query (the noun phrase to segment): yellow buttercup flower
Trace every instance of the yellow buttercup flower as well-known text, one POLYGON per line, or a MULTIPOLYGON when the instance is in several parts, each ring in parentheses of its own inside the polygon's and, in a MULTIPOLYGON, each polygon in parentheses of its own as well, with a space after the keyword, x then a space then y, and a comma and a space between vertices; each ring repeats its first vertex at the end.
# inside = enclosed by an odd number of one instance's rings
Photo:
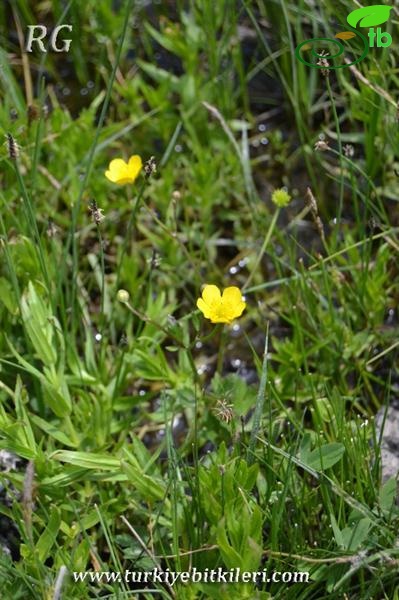
POLYGON ((126 162, 122 159, 118 158, 111 161, 108 169, 105 173, 105 175, 110 181, 121 185, 134 182, 142 169, 142 158, 138 155, 134 155, 130 157, 128 162, 126 162))
POLYGON ((246 306, 238 287, 232 286, 225 289, 222 294, 217 286, 213 285, 205 285, 202 292, 202 298, 197 299, 197 306, 206 318, 210 319, 212 323, 230 323, 242 314, 246 306))

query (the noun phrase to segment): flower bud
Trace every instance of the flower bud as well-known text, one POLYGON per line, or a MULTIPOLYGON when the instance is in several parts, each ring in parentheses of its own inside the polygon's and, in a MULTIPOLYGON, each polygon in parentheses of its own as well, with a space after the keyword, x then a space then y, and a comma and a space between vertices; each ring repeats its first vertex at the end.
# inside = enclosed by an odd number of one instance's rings
POLYGON ((130 296, 129 292, 123 289, 119 289, 117 293, 117 297, 118 301, 122 303, 126 303, 129 302, 130 296))

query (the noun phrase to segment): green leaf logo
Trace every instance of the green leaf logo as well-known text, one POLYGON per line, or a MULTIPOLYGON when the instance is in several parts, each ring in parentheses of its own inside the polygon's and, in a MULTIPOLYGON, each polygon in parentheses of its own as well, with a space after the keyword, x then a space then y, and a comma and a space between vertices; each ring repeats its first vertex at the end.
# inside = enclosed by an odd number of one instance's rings
POLYGON ((380 25, 386 22, 389 18, 392 7, 383 5, 375 5, 354 10, 347 16, 347 21, 350 26, 355 27, 358 25, 361 27, 371 27, 380 25))

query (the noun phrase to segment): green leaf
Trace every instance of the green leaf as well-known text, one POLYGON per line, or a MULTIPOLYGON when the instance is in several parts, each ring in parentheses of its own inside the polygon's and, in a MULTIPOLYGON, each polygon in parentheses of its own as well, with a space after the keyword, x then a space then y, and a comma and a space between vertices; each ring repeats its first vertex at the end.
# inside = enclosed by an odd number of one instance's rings
POLYGON ((27 395, 22 385, 22 381, 18 375, 17 379, 14 398, 15 400, 16 413, 20 424, 20 433, 18 439, 36 455, 37 451, 35 439, 28 415, 24 405, 24 401, 27 402, 27 395))
POLYGON ((330 516, 331 524, 335 539, 336 542, 339 547, 342 548, 344 547, 344 542, 343 538, 342 533, 333 514, 331 512, 330 516))
POLYGON ((0 277, 0 300, 12 315, 16 314, 17 310, 17 305, 11 284, 4 277, 0 277))
POLYGON ((49 554, 51 549, 55 542, 60 527, 61 521, 61 517, 58 508, 53 507, 51 511, 50 517, 46 528, 40 537, 36 545, 36 549, 38 556, 38 560, 43 564, 49 554))
POLYGON ((33 423, 50 436, 57 440, 62 444, 71 447, 76 447, 76 444, 69 439, 66 434, 61 431, 53 424, 42 419, 36 415, 31 415, 30 419, 33 423))
POLYGON ((366 539, 371 525, 371 521, 366 517, 361 519, 351 526, 352 527, 347 527, 342 530, 343 546, 347 551, 356 551, 363 543, 366 539))
POLYGON ((393 504, 397 493, 397 482, 395 477, 391 477, 391 478, 387 480, 380 490, 379 497, 379 502, 381 509, 384 513, 389 513, 392 509, 393 504))
POLYGON ((124 461, 121 461, 121 467, 123 471, 139 492, 143 499, 147 500, 162 501, 165 497, 166 491, 166 487, 163 481, 158 478, 156 479, 145 474, 138 465, 134 465, 124 461))
POLYGON ((347 16, 347 21, 350 26, 355 27, 359 24, 360 27, 371 27, 379 25, 386 22, 389 18, 392 7, 383 5, 375 5, 354 10, 347 16))
POLYGON ((53 459, 89 469, 102 470, 118 470, 120 463, 118 459, 110 456, 99 454, 84 452, 77 452, 65 450, 66 451, 57 451, 49 457, 53 459))
POLYGON ((4 449, 9 451, 27 460, 35 460, 37 457, 36 453, 29 448, 24 446, 19 443, 7 438, 6 440, 0 440, 0 449, 4 449))
POLYGON ((315 449, 311 452, 303 457, 301 455, 301 460, 309 467, 318 471, 330 468, 341 459, 345 451, 344 445, 340 443, 330 443, 315 449))
POLYGON ((242 559, 239 553, 231 546, 227 537, 225 520, 224 518, 220 520, 217 529, 216 536, 216 540, 219 546, 220 551, 225 565, 227 569, 234 568, 240 566, 241 568, 242 559))
POLYGON ((57 359, 57 355, 53 343, 53 330, 55 320, 42 298, 38 295, 31 281, 29 282, 27 291, 23 296, 21 300, 21 315, 29 337, 36 352, 42 362, 46 365, 54 365, 57 359))

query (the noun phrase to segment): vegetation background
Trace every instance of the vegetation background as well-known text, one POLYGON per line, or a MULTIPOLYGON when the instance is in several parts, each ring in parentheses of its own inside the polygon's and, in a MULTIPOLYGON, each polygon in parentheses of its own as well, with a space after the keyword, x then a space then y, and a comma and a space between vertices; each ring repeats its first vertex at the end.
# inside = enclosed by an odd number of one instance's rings
POLYGON ((398 9, 384 26, 394 39, 391 48, 375 48, 355 67, 322 72, 302 65, 294 56, 295 45, 314 37, 334 37, 358 2, 266 0, 114 1, 9 0, 1 3, 0 129, 9 136, 0 152, 0 445, 2 449, 0 588, 2 600, 115 598, 242 599, 398 599, 398 514, 395 477, 381 479, 381 429, 375 426, 375 415, 389 416, 398 397, 398 97, 398 9), (150 585, 72 580, 73 571, 152 570, 157 563, 163 569, 211 568, 309 572, 309 583, 150 585), (195 308, 203 283, 243 289, 247 304, 244 314, 231 325, 214 326, 195 308), (69 53, 24 52, 27 24, 73 24, 69 53), (157 172, 121 188, 103 176, 111 159, 136 154, 156 161, 157 172), (293 201, 280 209, 271 200, 273 191, 285 186, 293 201), (120 302, 120 288, 129 293, 129 302, 120 302))

